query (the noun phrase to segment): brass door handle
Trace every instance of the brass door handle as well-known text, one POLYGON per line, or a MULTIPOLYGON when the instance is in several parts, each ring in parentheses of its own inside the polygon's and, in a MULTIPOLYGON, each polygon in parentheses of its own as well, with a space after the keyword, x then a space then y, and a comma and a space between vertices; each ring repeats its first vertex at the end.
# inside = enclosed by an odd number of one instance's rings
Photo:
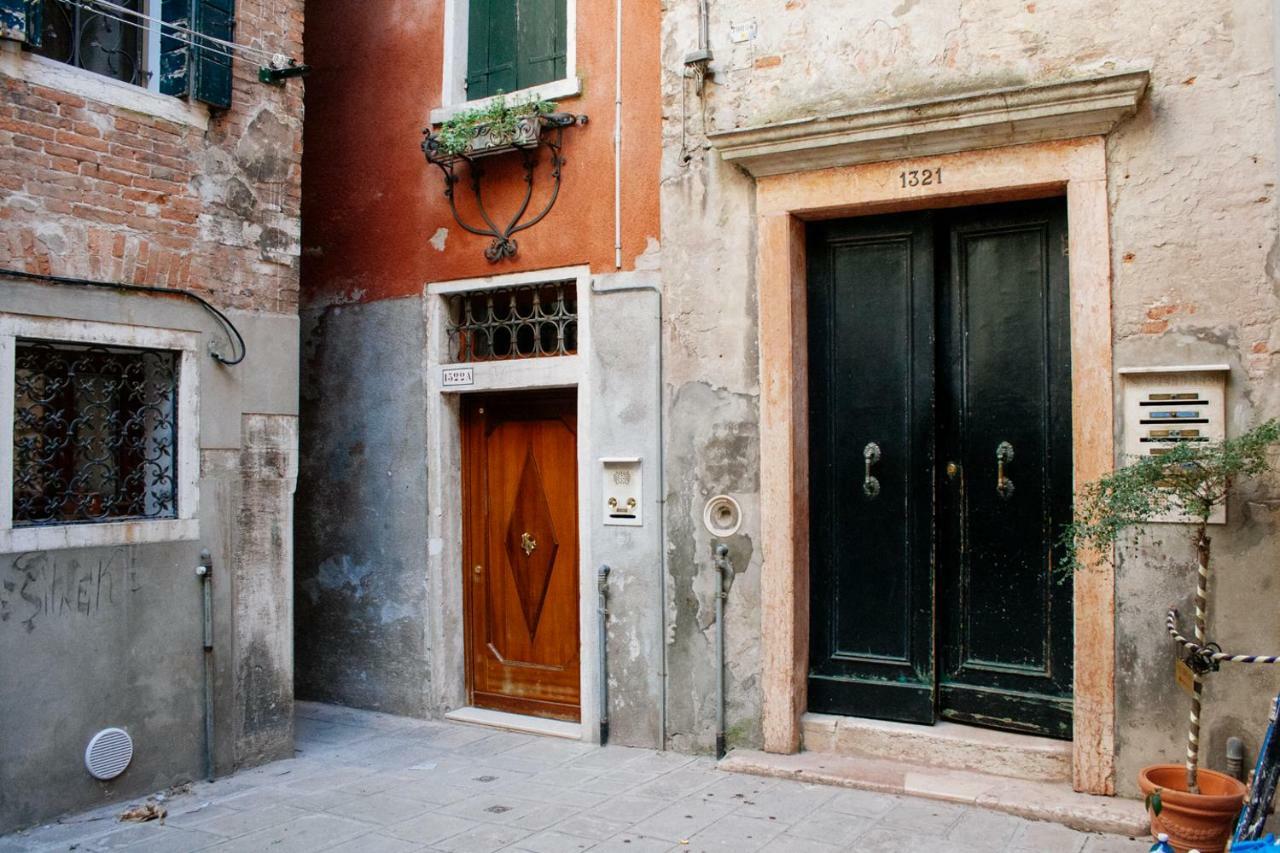
POLYGON ((537 542, 528 532, 524 532, 521 537, 521 547, 528 558, 537 547, 537 542))
POLYGON ((1014 449, 1008 441, 1002 441, 996 449, 997 469, 997 480, 996 489, 998 494, 1006 500, 1011 497, 1014 492, 1014 485, 1012 480, 1005 475, 1005 465, 1012 462, 1014 457, 1014 449))
POLYGON ((867 498, 873 499, 879 495, 881 489, 879 480, 872 475, 872 466, 881 460, 882 454, 880 447, 874 442, 868 442, 863 451, 865 467, 863 487, 863 491, 867 498))

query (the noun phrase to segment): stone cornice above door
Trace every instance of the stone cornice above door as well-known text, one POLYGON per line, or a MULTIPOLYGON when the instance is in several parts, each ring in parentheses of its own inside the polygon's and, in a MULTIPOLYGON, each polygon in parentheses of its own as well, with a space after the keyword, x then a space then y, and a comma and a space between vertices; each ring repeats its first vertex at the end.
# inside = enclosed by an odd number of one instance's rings
POLYGON ((755 177, 962 151, 1108 134, 1120 121, 1134 114, 1149 85, 1150 73, 1145 70, 1042 85, 986 91, 923 102, 882 106, 837 115, 819 116, 759 126, 711 133, 708 138, 725 160, 738 165, 755 177))

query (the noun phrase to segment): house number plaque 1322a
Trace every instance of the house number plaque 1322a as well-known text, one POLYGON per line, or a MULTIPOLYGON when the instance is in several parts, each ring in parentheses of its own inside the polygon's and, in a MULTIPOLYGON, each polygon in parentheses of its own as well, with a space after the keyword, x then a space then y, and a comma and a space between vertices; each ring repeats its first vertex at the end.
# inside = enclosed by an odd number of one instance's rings
POLYGON ((902 171, 900 175, 901 186, 905 188, 910 187, 927 186, 936 184, 940 185, 943 181, 943 171, 941 167, 934 168, 902 171))

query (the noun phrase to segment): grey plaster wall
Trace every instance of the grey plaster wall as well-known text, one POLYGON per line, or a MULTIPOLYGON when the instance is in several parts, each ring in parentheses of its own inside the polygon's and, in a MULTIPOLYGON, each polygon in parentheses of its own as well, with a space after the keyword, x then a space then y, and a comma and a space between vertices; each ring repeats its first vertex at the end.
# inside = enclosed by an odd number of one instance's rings
MULTIPOLYGON (((193 571, 202 547, 211 550, 214 566, 215 764, 219 773, 292 754, 291 555, 289 551, 296 455, 297 320, 287 315, 231 313, 245 337, 249 356, 237 367, 222 367, 202 353, 200 365, 200 539, 182 542, 0 554, 0 717, 6 724, 0 743, 0 832, 26 826, 61 813, 121 800, 204 776, 201 588, 193 571), (122 726, 135 740, 135 758, 125 774, 106 784, 92 779, 82 765, 88 737, 107 726, 122 726)), ((225 352, 227 338, 199 308, 182 300, 0 281, 0 311, 196 331, 225 352)))
MULTIPOLYGON (((1107 145, 1111 222, 1116 366, 1207 361, 1232 364, 1230 422, 1233 431, 1280 412, 1277 354, 1280 350, 1280 249, 1277 245, 1275 8, 1264 0, 1219 0, 1205 4, 1096 0, 1008 4, 994 0, 830 0, 717 0, 711 4, 712 77, 700 99, 682 58, 697 45, 697 3, 664 3, 663 279, 669 302, 668 350, 671 474, 668 498, 675 632, 671 713, 676 742, 705 749, 706 690, 713 676, 705 634, 705 586, 688 565, 706 551, 695 539, 697 494, 737 488, 753 502, 759 388, 751 179, 721 162, 706 144, 705 131, 793 120, 860 108, 1135 69, 1151 70, 1152 88, 1138 115, 1112 133, 1107 145)), ((1118 785, 1132 794, 1137 768, 1152 761, 1180 760, 1187 702, 1172 685, 1172 651, 1160 625, 1163 611, 1191 588, 1188 554, 1173 530, 1161 530, 1143 545, 1122 554, 1118 574, 1118 785)), ((1274 479, 1252 484, 1231 508, 1232 523, 1214 537, 1222 571, 1215 582, 1214 632, 1224 645, 1266 652, 1280 648, 1280 624, 1273 618, 1277 557, 1274 479)), ((1214 677, 1206 713, 1208 764, 1221 765, 1221 743, 1232 733, 1256 746, 1280 672, 1240 667, 1214 677)), ((745 743, 758 743, 758 620, 747 617, 735 629, 731 615, 731 723, 745 743)), ((756 613, 755 572, 749 567, 730 595, 731 612, 756 613)), ((735 554, 757 554, 758 520, 749 517, 735 554)))
POLYGON ((426 581, 427 534, 425 404, 422 370, 424 335, 420 296, 356 305, 335 306, 303 313, 302 463, 297 526, 296 610, 297 687, 298 697, 416 716, 428 716, 431 691, 427 637, 429 612, 426 581))
POLYGON ((608 663, 610 741, 617 744, 653 747, 660 741, 660 701, 662 674, 661 594, 662 566, 660 523, 664 495, 659 485, 658 367, 660 275, 652 269, 638 272, 595 276, 591 313, 590 380, 585 392, 591 395, 592 468, 587 506, 591 535, 587 544, 591 566, 610 565, 607 659, 608 663), (604 500, 599 457, 642 457, 646 513, 641 527, 604 526, 604 500), (617 292, 615 288, 631 288, 630 292, 617 292))

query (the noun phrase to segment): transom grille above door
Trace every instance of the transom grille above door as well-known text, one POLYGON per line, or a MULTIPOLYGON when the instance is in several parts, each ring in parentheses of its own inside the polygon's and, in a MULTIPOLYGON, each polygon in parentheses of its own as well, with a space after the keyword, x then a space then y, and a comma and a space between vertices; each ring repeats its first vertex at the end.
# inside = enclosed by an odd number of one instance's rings
POLYGON ((570 355, 577 353, 578 339, 578 310, 576 285, 572 280, 542 284, 467 292, 448 295, 447 327, 449 336, 449 357, 458 362, 475 362, 570 355))

